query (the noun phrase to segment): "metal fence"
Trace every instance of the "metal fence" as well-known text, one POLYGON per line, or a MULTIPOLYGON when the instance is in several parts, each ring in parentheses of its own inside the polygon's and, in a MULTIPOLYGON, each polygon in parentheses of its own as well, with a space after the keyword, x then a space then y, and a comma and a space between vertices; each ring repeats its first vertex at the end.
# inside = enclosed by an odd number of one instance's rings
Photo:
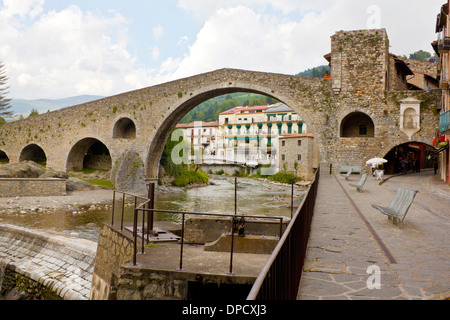
POLYGON ((133 230, 134 246, 133 261, 133 265, 137 265, 137 252, 138 234, 137 230, 138 228, 139 212, 142 212, 141 254, 145 254, 145 244, 144 242, 149 233, 145 231, 150 230, 145 227, 145 213, 153 213, 157 212, 171 214, 182 215, 180 243, 181 244, 180 248, 179 269, 183 270, 183 258, 185 242, 184 235, 185 237, 185 224, 187 216, 205 216, 221 218, 230 218, 230 230, 231 240, 230 253, 229 274, 233 273, 234 240, 237 235, 236 234, 235 222, 243 217, 246 223, 259 223, 266 224, 275 222, 268 222, 271 220, 278 220, 279 226, 279 237, 281 238, 283 231, 283 217, 252 216, 238 215, 231 215, 207 213, 191 212, 144 208, 145 204, 143 204, 139 207, 135 208, 133 230))
POLYGON ((310 185, 306 195, 275 249, 260 274, 257 278, 246 300, 295 300, 297 296, 302 273, 303 266, 305 259, 317 192, 320 174, 320 167, 316 173, 315 181, 310 185))
MULTIPOLYGON (((181 215, 180 257, 179 262, 179 269, 183 269, 183 258, 185 242, 184 236, 185 234, 185 226, 186 218, 190 216, 211 216, 219 218, 230 218, 230 229, 231 241, 230 256, 229 273, 233 273, 234 240, 236 231, 235 226, 235 221, 243 218, 246 223, 279 224, 279 237, 281 240, 283 233, 283 217, 278 217, 247 215, 237 215, 237 178, 235 178, 235 185, 234 204, 235 202, 234 214, 220 214, 180 211, 155 209, 155 185, 151 184, 148 188, 149 192, 148 198, 144 198, 120 191, 114 191, 113 198, 113 203, 111 225, 114 226, 114 219, 116 210, 120 210, 120 231, 124 230, 125 201, 131 198, 134 203, 134 211, 132 232, 134 241, 133 259, 133 265, 137 265, 138 242, 140 241, 141 254, 145 254, 145 245, 151 242, 150 234, 152 233, 154 222, 154 213, 162 213, 176 215, 181 215), (116 202, 117 198, 121 199, 121 205, 117 207, 116 202), (138 224, 141 224, 141 229, 138 233, 138 224), (138 237, 142 238, 139 240, 138 237)), ((291 204, 291 212, 293 212, 293 185, 292 183, 291 204)))

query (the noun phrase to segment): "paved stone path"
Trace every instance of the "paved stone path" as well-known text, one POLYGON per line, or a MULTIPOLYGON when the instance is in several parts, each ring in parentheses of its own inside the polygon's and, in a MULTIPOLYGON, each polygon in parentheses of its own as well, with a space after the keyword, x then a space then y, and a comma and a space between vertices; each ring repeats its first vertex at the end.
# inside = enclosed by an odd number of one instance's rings
POLYGON ((424 171, 420 173, 393 177, 381 184, 370 176, 362 192, 358 193, 349 183, 358 183, 360 176, 352 176, 348 182, 341 176, 321 175, 308 252, 298 296, 298 300, 355 299, 445 299, 450 297, 450 208, 450 188, 433 176, 431 171, 424 171), (407 215, 401 230, 378 211, 371 207, 371 203, 388 206, 399 186, 415 189, 420 191, 407 215), (380 289, 369 289, 378 279, 380 280, 380 289), (366 272, 370 266, 376 266, 371 273, 366 272))

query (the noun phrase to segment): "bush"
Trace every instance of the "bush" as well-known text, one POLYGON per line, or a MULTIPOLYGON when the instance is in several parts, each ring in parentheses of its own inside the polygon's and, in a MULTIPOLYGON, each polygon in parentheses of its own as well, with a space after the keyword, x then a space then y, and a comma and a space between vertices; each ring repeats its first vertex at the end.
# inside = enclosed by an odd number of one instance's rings
POLYGON ((223 175, 224 174, 224 170, 222 169, 220 170, 215 172, 216 175, 223 175))
POLYGON ((257 174, 252 176, 252 177, 257 178, 264 178, 273 181, 283 183, 291 184, 293 179, 294 179, 295 182, 299 181, 303 180, 302 179, 290 173, 288 173, 281 171, 273 175, 261 175, 261 171, 262 170, 258 169, 257 174))
POLYGON ((296 177, 292 174, 283 172, 279 172, 275 174, 270 176, 267 176, 267 179, 278 182, 282 183, 286 183, 291 184, 293 180, 295 181, 299 181, 300 179, 296 177))
POLYGON ((187 171, 183 171, 180 175, 176 176, 172 183, 175 186, 186 186, 190 184, 206 184, 210 181, 208 175, 200 170, 194 171, 189 171, 185 170, 187 171))

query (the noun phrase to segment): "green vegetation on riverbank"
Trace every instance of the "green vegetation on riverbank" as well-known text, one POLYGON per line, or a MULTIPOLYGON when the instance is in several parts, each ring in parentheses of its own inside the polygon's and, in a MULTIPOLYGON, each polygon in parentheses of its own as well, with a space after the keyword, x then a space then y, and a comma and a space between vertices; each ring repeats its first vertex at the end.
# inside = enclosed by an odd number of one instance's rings
POLYGON ((256 174, 249 177, 260 178, 262 178, 281 183, 291 184, 293 182, 291 181, 297 182, 303 180, 299 177, 298 177, 291 173, 289 173, 285 171, 279 171, 278 173, 271 175, 262 175, 261 173, 261 169, 262 168, 258 169, 256 174))
POLYGON ((195 171, 191 170, 183 170, 181 173, 174 177, 174 180, 172 181, 172 185, 177 186, 185 186, 195 184, 208 184, 209 182, 209 176, 205 173, 200 170, 195 171))
MULTIPOLYGON (((172 141, 170 137, 166 144, 160 163, 164 170, 164 175, 163 179, 167 181, 167 177, 171 180, 171 184, 175 186, 185 186, 197 184, 209 184, 209 177, 207 174, 196 168, 194 169, 190 166, 184 163, 179 164, 175 164, 172 160, 172 153, 174 148, 181 143, 185 143, 182 141, 183 137, 179 137, 181 138, 177 141, 172 141)), ((180 154, 181 157, 185 155, 180 154)), ((160 181, 161 184, 161 178, 160 181)))

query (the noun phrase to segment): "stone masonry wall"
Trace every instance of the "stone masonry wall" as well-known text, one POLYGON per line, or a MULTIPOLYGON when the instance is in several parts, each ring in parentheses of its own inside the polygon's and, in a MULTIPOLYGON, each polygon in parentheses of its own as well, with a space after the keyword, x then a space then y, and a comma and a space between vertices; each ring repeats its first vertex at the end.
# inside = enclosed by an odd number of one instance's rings
POLYGON ((0 178, 0 197, 14 197, 19 196, 23 197, 46 196, 62 196, 66 195, 66 179, 54 179, 50 178, 46 179, 18 179, 10 178, 6 179, 0 178))
MULTIPOLYGON (((222 234, 231 232, 231 219, 224 218, 204 217, 200 217, 196 218, 194 217, 186 220, 185 227, 185 240, 187 243, 202 244, 218 240, 222 234)), ((255 223, 255 221, 248 220, 245 224, 245 233, 249 235, 255 235, 278 236, 280 235, 280 225, 277 220, 265 220, 264 223, 255 223)), ((289 219, 283 219, 282 231, 284 232, 289 222, 289 219)))
POLYGON ((0 225, 0 269, 4 270, 0 274, 0 290, 2 294, 6 293, 15 286, 21 290, 25 290, 33 294, 35 299, 41 299, 41 294, 58 296, 65 300, 88 300, 90 291, 96 247, 96 243, 87 240, 48 235, 44 233, 14 226, 0 225))
POLYGON ((315 170, 318 168, 318 150, 314 138, 311 134, 298 136, 287 136, 280 139, 279 155, 278 157, 280 170, 285 170, 286 172, 295 174, 305 180, 311 181, 313 179, 315 170), (281 160, 284 154, 285 160, 281 160), (298 144, 300 140, 300 146, 298 144), (302 158, 299 160, 299 156, 302 158))
POLYGON ((120 277, 120 270, 122 265, 132 260, 133 252, 133 239, 120 232, 110 225, 104 224, 100 232, 100 236, 98 242, 97 254, 95 260, 95 266, 92 281, 91 296, 91 300, 117 300, 117 288, 120 277))

